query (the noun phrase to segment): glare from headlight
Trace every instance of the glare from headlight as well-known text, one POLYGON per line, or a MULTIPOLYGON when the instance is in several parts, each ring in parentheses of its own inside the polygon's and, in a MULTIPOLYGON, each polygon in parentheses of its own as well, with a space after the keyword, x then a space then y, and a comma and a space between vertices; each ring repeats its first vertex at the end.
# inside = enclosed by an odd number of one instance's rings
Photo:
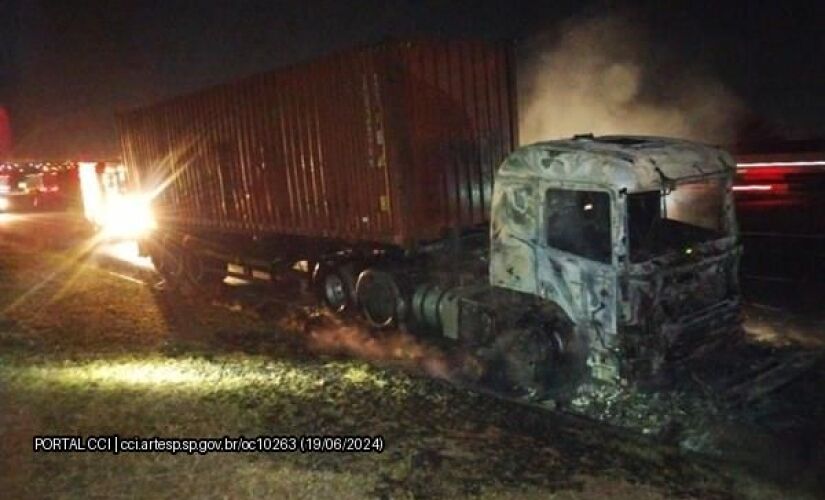
POLYGON ((152 213, 149 201, 146 197, 135 195, 121 195, 107 201, 98 221, 104 234, 109 237, 130 238, 138 238, 143 237, 157 227, 152 213))
POLYGON ((5 211, 9 209, 10 205, 8 198, 2 197, 0 197, 0 211, 5 211))

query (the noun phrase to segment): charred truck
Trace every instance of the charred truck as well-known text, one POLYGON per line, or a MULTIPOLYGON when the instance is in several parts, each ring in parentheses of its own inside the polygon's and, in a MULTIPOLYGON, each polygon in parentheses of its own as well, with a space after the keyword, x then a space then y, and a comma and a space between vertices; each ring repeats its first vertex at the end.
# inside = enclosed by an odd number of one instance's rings
POLYGON ((740 250, 731 192, 734 164, 729 155, 713 147, 664 138, 584 136, 517 147, 513 60, 507 45, 469 41, 417 41, 389 43, 339 54, 181 97, 119 115, 123 158, 145 193, 152 193, 157 228, 140 243, 168 281, 210 285, 230 274, 275 281, 288 273, 302 272, 323 302, 335 312, 349 311, 376 328, 399 326, 445 339, 460 354, 462 375, 472 381, 493 381, 530 394, 562 394, 595 380, 619 385, 658 377, 698 339, 738 323, 739 297, 737 271, 740 250))

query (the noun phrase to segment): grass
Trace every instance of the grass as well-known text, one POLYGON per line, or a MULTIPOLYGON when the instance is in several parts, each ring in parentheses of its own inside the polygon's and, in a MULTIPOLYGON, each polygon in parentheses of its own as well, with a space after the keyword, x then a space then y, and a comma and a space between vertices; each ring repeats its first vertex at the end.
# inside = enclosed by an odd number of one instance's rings
MULTIPOLYGON (((2 455, 15 461, 7 489, 40 495, 172 497, 186 493, 209 497, 284 496, 289 497, 442 496, 566 491, 584 493, 595 472, 601 477, 598 484, 626 492, 659 498, 668 487, 632 486, 624 476, 634 471, 598 465, 597 450, 580 449, 581 457, 565 457, 566 450, 582 445, 568 436, 538 440, 511 430, 499 403, 438 386, 358 362, 338 361, 298 363, 242 354, 170 356, 150 352, 143 355, 67 361, 50 357, 18 363, 3 356, 0 377, 5 383, 7 402, 15 411, 5 413, 2 455), (69 435, 173 436, 196 437, 314 434, 384 435, 388 450, 378 454, 219 454, 186 456, 131 454, 31 454, 31 435, 43 433, 69 435)), ((652 466, 636 459, 640 468, 652 466)))
MULTIPOLYGON (((66 259, 66 253, 44 252, 41 259, 27 259, 19 252, 0 252, 0 271, 6 278, 0 286, 0 474, 0 490, 5 498, 172 498, 186 495, 207 498, 275 497, 280 498, 415 498, 430 497, 659 499, 673 497, 730 498, 733 482, 726 474, 657 447, 605 433, 593 426, 573 425, 557 417, 446 386, 433 380, 329 352, 312 352, 295 317, 261 315, 252 310, 157 292, 150 286, 119 278, 98 266, 66 259), (382 454, 150 454, 32 453, 32 436, 45 434, 198 437, 319 434, 382 435, 388 444, 382 454), (56 269, 53 280, 19 299, 56 269)), ((405 359, 420 347, 408 341, 391 343, 392 356, 405 359)), ((372 346, 363 352, 375 353, 373 340, 349 336, 372 346)))

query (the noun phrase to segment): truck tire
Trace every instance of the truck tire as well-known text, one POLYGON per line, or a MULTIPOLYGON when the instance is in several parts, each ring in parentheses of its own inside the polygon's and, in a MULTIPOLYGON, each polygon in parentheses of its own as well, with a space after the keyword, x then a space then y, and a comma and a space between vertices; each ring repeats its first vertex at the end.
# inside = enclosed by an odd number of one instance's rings
POLYGON ((405 319, 407 307, 401 289, 394 276, 387 272, 372 269, 368 269, 360 273, 356 286, 356 297, 363 318, 373 327, 383 329, 397 326, 405 319))
POLYGON ((330 311, 337 314, 341 314, 353 310, 356 303, 355 290, 358 264, 354 262, 322 262, 316 266, 312 276, 312 286, 319 301, 330 311))
POLYGON ((499 333, 493 347, 498 366, 498 381, 505 390, 514 390, 522 395, 530 395, 543 397, 552 396, 558 400, 567 400, 584 380, 588 371, 586 364, 586 355, 569 324, 562 322, 537 322, 532 324, 515 326, 499 333))
POLYGON ((351 307, 350 300, 345 279, 338 270, 333 269, 324 272, 320 275, 316 285, 321 299, 325 306, 331 311, 339 314, 344 312, 351 307))

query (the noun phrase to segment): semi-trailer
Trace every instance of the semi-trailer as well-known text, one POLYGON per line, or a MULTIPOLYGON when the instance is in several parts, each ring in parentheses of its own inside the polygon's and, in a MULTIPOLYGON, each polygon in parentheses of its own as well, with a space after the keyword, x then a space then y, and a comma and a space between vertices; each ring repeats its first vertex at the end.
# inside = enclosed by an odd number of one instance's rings
POLYGON ((475 382, 491 381, 518 392, 562 399, 592 382, 618 386, 660 378, 705 340, 737 328, 740 302, 737 269, 741 252, 731 189, 736 164, 719 148, 681 140, 651 137, 585 135, 518 147, 513 55, 507 43, 421 40, 385 43, 331 55, 119 114, 123 161, 144 192, 152 194, 156 228, 140 244, 169 283, 183 281, 204 286, 221 281, 228 272, 272 280, 285 273, 301 272, 331 310, 357 314, 375 328, 398 326, 442 337, 463 354, 462 375, 475 382))

